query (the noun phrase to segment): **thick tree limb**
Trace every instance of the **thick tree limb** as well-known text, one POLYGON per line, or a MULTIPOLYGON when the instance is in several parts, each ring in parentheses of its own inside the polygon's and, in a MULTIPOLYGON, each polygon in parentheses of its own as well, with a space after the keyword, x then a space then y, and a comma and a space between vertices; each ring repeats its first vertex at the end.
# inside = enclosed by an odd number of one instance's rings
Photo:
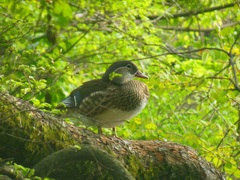
MULTIPOLYGON (((114 161, 120 161, 128 172, 134 177, 138 179, 200 179, 204 180, 208 179, 215 180, 224 179, 221 173, 208 162, 198 155, 194 150, 189 147, 170 142, 152 141, 139 141, 123 140, 119 138, 95 134, 85 129, 81 129, 64 123, 51 115, 44 113, 33 107, 28 103, 4 93, 0 93, 0 157, 5 158, 14 158, 15 162, 30 167, 32 167, 44 158, 53 153, 59 151, 66 151, 73 146, 83 147, 86 152, 93 152, 93 157, 101 157, 107 161, 106 158, 99 153, 97 156, 97 152, 106 152, 110 154, 108 157, 114 161), (92 146, 100 150, 92 151, 92 146)), ((80 162, 72 163, 68 163, 63 167, 57 167, 55 171, 49 175, 58 179, 69 179, 78 177, 105 178, 111 176, 107 167, 99 164, 102 161, 97 160, 98 163, 80 162)), ((116 162, 116 167, 121 165, 116 162)), ((42 176, 47 174, 38 173, 42 176)))
POLYGON ((123 179, 127 180, 131 180, 135 179, 132 176, 117 159, 112 156, 106 152, 102 150, 89 145, 81 145, 81 147, 79 148, 73 148, 75 147, 60 150, 48 156, 42 160, 37 164, 34 167, 36 176, 37 175, 46 177, 59 168, 64 165, 70 162, 77 161, 85 161, 89 160, 91 161, 95 161, 105 167, 109 173, 113 176, 115 180, 119 180, 123 179))

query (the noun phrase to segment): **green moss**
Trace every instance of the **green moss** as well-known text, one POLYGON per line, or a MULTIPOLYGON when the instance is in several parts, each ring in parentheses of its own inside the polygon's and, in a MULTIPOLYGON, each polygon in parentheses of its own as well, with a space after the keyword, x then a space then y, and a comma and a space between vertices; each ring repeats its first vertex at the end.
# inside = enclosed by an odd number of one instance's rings
POLYGON ((135 177, 137 177, 140 172, 143 171, 142 168, 140 160, 136 156, 132 155, 130 156, 128 156, 128 161, 129 167, 127 168, 131 174, 135 177))
POLYGON ((164 177, 168 177, 171 172, 171 168, 166 164, 163 163, 163 164, 156 165, 154 162, 150 161, 147 163, 142 163, 140 158, 133 155, 129 157, 128 162, 129 166, 128 169, 131 174, 138 179, 138 178, 143 179, 161 179, 164 177), (146 165, 146 164, 148 164, 147 168, 146 165))

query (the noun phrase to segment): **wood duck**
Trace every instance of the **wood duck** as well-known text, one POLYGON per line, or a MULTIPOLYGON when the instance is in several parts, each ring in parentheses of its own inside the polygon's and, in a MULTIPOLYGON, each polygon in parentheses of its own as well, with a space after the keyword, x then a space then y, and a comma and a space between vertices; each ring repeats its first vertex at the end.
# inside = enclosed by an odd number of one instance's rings
POLYGON ((148 101, 149 95, 148 87, 142 82, 132 79, 136 77, 148 79, 148 77, 139 71, 136 65, 130 61, 119 61, 114 63, 108 68, 104 74, 101 79, 92 80, 84 83, 79 87, 71 92, 71 93, 68 97, 61 101, 61 103, 66 109, 66 113, 63 117, 70 117, 79 119, 84 124, 87 126, 94 126, 98 127, 98 133, 102 135, 102 128, 113 128, 113 133, 115 133, 115 127, 121 124, 139 114, 141 110, 145 107, 148 101))

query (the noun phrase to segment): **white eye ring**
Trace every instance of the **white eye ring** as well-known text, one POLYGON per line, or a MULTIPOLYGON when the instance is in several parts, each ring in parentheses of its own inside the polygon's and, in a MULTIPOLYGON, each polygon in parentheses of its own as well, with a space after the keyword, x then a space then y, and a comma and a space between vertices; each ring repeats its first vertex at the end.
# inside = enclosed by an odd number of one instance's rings
POLYGON ((132 69, 132 65, 131 64, 127 64, 126 67, 130 69, 131 67, 132 69))

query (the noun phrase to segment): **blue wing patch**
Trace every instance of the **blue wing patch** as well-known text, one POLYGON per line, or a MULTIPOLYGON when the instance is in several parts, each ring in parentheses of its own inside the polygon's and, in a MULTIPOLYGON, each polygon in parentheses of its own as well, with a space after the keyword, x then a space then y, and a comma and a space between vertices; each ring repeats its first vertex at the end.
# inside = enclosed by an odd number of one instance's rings
POLYGON ((64 103, 66 107, 79 107, 80 104, 82 100, 80 94, 80 93, 78 90, 76 93, 72 94, 60 102, 63 103, 64 103))

